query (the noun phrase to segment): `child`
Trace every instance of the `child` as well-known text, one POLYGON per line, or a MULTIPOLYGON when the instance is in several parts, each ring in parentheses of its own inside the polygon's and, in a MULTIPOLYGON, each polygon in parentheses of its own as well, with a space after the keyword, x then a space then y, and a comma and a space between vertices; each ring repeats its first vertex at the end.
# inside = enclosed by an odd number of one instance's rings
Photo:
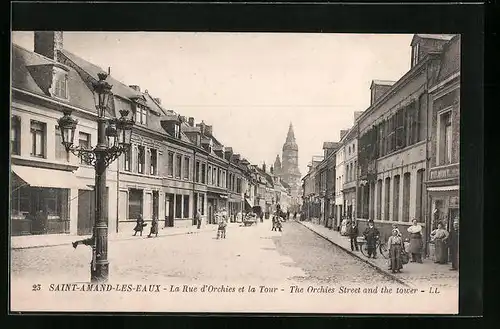
POLYGON ((217 238, 226 238, 226 228, 227 224, 225 219, 222 219, 219 223, 218 227, 217 238))
POLYGON ((157 218, 153 218, 152 220, 150 232, 148 236, 149 239, 154 233, 155 237, 157 237, 158 233, 158 220, 157 218))

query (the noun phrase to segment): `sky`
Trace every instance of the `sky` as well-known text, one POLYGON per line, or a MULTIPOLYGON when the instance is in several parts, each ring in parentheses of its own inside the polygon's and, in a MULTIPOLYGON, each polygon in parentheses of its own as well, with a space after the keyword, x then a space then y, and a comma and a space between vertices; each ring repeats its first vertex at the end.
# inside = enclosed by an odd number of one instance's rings
MULTIPOLYGON (((139 85, 142 91, 147 90, 154 97, 160 98, 164 107, 212 126, 217 139, 253 163, 272 165, 277 154, 281 155, 289 125, 293 124, 299 155, 299 169, 304 176, 313 155, 323 155, 322 145, 324 141, 338 142, 341 130, 353 127, 354 111, 364 111, 369 107, 371 81, 375 79, 396 81, 410 69, 411 41, 413 34, 254 33, 158 32, 63 32, 63 43, 65 49, 105 69, 110 67, 112 76, 128 85, 139 85)), ((33 32, 12 32, 12 42, 33 51, 33 32)))

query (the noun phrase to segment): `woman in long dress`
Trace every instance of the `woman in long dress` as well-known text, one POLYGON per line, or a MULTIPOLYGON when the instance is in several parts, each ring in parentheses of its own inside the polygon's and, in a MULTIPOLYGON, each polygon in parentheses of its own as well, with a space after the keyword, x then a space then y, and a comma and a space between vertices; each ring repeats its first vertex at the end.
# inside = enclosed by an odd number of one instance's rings
POLYGON ((137 219, 136 222, 136 226, 134 227, 134 231, 135 231, 134 235, 135 237, 137 233, 140 232, 140 236, 142 236, 143 229, 146 224, 145 225, 144 220, 141 214, 139 214, 137 219))
POLYGON ((390 263, 390 270, 394 273, 400 273, 403 266, 401 257, 403 245, 403 241, 401 236, 399 236, 399 231, 396 229, 392 229, 392 236, 390 236, 387 243, 389 247, 390 263))
POLYGON ((149 238, 153 235, 155 235, 156 238, 158 235, 158 219, 155 217, 153 217, 151 225, 150 234, 149 232, 148 238, 149 238))
POLYGON ((413 219, 412 224, 407 230, 410 235, 410 244, 409 251, 411 255, 411 262, 415 262, 422 263, 422 251, 423 247, 422 236, 422 227, 418 223, 416 219, 413 219))
POLYGON ((448 260, 448 249, 446 243, 447 237, 448 239, 449 234, 444 228, 442 223, 439 223, 437 229, 433 230, 430 235, 434 242, 435 246, 435 263, 446 264, 448 260))

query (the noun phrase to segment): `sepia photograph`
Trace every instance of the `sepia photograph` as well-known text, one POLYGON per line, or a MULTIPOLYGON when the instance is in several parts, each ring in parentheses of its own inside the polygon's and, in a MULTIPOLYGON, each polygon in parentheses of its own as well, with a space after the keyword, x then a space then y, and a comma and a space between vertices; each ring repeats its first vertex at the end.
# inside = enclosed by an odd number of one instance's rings
POLYGON ((10 182, 10 297, 12 312, 166 312, 400 314, 459 314, 460 166, 460 118, 461 34, 298 33, 234 32, 11 31, 10 182))

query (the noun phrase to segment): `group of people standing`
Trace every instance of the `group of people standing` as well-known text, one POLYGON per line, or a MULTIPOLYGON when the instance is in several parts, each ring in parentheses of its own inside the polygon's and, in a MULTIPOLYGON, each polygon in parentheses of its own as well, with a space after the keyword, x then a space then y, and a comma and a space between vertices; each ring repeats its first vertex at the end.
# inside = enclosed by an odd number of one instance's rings
MULTIPOLYGON (((137 219, 136 221, 136 225, 133 229, 135 233, 134 232, 133 236, 136 236, 139 232, 141 237, 144 229, 147 225, 144 220, 141 214, 139 214, 137 219)), ((150 238, 153 235, 158 236, 158 218, 154 217, 153 218, 151 224, 150 232, 148 236, 146 237, 150 238)))
MULTIPOLYGON (((424 245, 423 240, 423 229, 416 219, 413 219, 412 225, 408 227, 407 231, 409 235, 409 247, 407 252, 402 235, 396 224, 392 225, 391 235, 387 241, 387 246, 389 250, 389 269, 394 273, 399 273, 408 261, 415 263, 423 263, 422 258, 423 249, 424 245)), ((444 264, 448 263, 448 247, 450 251, 452 266, 450 270, 458 270, 458 238, 459 234, 458 219, 455 219, 451 233, 445 230, 442 223, 438 223, 437 228, 430 233, 430 237, 435 246, 435 263, 444 264)), ((377 254, 377 242, 380 237, 380 232, 374 225, 374 220, 369 220, 368 225, 362 234, 366 240, 367 248, 368 258, 376 258, 377 254)), ((359 250, 357 239, 359 234, 358 226, 356 221, 351 221, 347 227, 348 235, 350 239, 350 246, 352 251, 359 250)))

